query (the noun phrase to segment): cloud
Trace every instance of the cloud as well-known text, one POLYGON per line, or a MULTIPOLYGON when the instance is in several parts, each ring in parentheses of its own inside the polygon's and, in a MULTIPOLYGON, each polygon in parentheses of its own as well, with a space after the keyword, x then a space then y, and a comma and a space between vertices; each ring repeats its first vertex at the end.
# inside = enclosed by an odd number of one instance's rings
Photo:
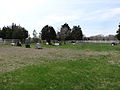
POLYGON ((105 10, 101 16, 101 19, 106 20, 106 19, 110 19, 116 17, 118 15, 120 15, 120 8, 111 8, 113 9, 105 10))
POLYGON ((38 22, 38 24, 43 26, 49 24, 47 25, 52 25, 56 23, 65 22, 73 21, 78 19, 78 16, 60 16, 50 15, 43 18, 43 19, 38 22))
POLYGON ((88 15, 83 16, 83 19, 81 20, 86 21, 93 21, 91 22, 98 21, 105 21, 110 20, 117 17, 119 14, 120 16, 120 8, 111 8, 109 9, 100 10, 94 11, 93 12, 86 14, 88 15))
POLYGON ((26 13, 34 9, 35 6, 36 8, 36 5, 40 5, 41 6, 45 3, 46 3, 47 0, 0 0, 0 13, 1 11, 0 18, 0 25, 3 24, 8 24, 9 22, 13 23, 11 22, 16 22, 20 20, 20 17, 26 15, 24 14, 28 14, 26 13))
MULTIPOLYGON (((61 22, 63 25, 65 22, 71 25, 71 26, 76 25, 83 25, 86 30, 87 33, 87 30, 93 30, 94 32, 101 29, 102 25, 107 26, 105 25, 109 23, 108 22, 114 25, 119 22, 120 14, 120 0, 0 0, 0 13, 1 11, 0 18, 0 27, 11 25, 12 22, 19 24, 20 24, 24 27, 31 32, 35 29, 40 30, 38 31, 42 30, 38 27, 42 27, 46 25, 47 24, 54 26, 55 28, 59 26, 60 26, 61 22), (112 20, 116 20, 115 23, 113 23, 114 21, 112 20)), ((112 29, 111 30, 112 32, 112 29)))

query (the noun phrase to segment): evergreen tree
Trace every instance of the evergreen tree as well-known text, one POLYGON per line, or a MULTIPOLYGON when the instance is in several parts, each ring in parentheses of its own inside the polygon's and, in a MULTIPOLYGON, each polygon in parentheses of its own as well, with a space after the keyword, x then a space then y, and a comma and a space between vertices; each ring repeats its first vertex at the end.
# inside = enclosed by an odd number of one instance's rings
POLYGON ((42 32, 41 36, 42 40, 46 40, 49 44, 50 46, 51 44, 51 40, 55 40, 56 38, 56 33, 53 27, 51 26, 46 25, 46 27, 45 25, 41 31, 42 32))
POLYGON ((64 40, 69 40, 70 38, 71 29, 70 28, 68 24, 66 22, 65 24, 61 26, 61 29, 59 35, 61 40, 66 41, 64 40))
POLYGON ((28 37, 28 31, 24 28, 19 25, 20 26, 15 26, 17 25, 13 23, 12 26, 8 27, 9 26, 5 27, 5 25, 2 29, 1 33, 1 37, 4 39, 18 39, 22 40, 28 37))
POLYGON ((2 30, 0 28, 0 38, 2 38, 2 30))
POLYGON ((74 40, 82 40, 83 38, 83 34, 81 29, 80 26, 73 26, 73 28, 71 34, 71 38, 74 40))
POLYGON ((120 39, 120 26, 119 24, 119 28, 117 32, 116 31, 117 35, 116 36, 119 41, 120 39))

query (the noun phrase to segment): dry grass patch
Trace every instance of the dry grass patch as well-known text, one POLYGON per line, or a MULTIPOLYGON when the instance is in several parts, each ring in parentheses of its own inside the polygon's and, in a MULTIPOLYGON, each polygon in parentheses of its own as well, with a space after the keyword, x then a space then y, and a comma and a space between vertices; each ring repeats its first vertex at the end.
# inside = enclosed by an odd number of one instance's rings
POLYGON ((92 56, 103 55, 110 55, 114 52, 103 52, 105 51, 99 52, 95 51, 81 50, 74 50, 66 49, 52 48, 48 48, 40 49, 40 50, 32 48, 28 49, 29 48, 15 47, 0 47, 0 72, 8 71, 12 70, 28 65, 38 64, 46 62, 46 60, 50 61, 51 60, 76 60, 77 58, 86 57, 86 56, 88 57, 92 55, 92 56))
POLYGON ((118 51, 114 52, 112 52, 110 57, 107 59, 109 59, 108 62, 110 64, 120 66, 120 56, 118 51))

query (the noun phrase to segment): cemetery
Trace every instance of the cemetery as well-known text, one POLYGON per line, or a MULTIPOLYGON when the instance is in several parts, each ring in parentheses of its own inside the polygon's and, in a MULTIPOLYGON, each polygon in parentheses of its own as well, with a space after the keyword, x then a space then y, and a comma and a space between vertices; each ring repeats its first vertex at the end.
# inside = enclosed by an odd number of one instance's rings
POLYGON ((120 48, 120 44, 113 46, 109 43, 93 43, 81 44, 81 43, 73 45, 72 43, 68 43, 60 45, 58 47, 58 42, 55 46, 51 45, 47 45, 43 43, 32 43, 28 45, 32 48, 27 49, 25 44, 22 45, 22 47, 12 46, 9 44, 0 44, 0 89, 2 90, 7 89, 5 90, 13 89, 17 90, 22 89, 27 89, 32 90, 36 89, 38 90, 42 88, 43 89, 51 89, 55 90, 62 89, 62 90, 67 89, 67 90, 90 89, 90 90, 95 89, 97 90, 102 89, 108 90, 112 88, 114 90, 119 89, 120 87, 120 81, 119 83, 120 75, 120 54, 119 56, 120 48), (36 50, 40 48, 43 48, 39 50, 36 50))
POLYGON ((73 26, 72 32, 69 26, 65 23, 62 27, 60 32, 56 34, 56 33, 53 27, 48 25, 44 26, 42 30, 41 31, 41 37, 38 38, 36 34, 37 34, 35 30, 33 32, 33 38, 32 38, 28 35, 28 31, 23 28, 20 26, 16 26, 16 24, 14 24, 10 27, 4 27, 0 32, 2 32, 1 37, 2 37, 0 45, 0 90, 56 90, 119 90, 120 88, 120 42, 119 44, 120 36, 120 26, 119 24, 119 29, 117 35, 117 40, 115 36, 115 35, 110 35, 109 39, 108 36, 104 37, 100 35, 96 36, 88 37, 83 37, 82 31, 79 25, 77 26, 73 26), (112 36, 112 40, 110 37, 112 36))
POLYGON ((120 0, 0 0, 0 90, 120 90, 120 0))

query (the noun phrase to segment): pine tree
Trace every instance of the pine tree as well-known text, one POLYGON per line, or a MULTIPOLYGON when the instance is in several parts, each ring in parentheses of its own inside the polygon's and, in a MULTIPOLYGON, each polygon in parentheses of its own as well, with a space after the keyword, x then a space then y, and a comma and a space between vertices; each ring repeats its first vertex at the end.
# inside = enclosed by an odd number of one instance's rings
POLYGON ((80 26, 73 26, 73 28, 71 34, 71 38, 74 40, 82 40, 83 38, 83 34, 81 29, 80 26))
POLYGON ((116 31, 117 35, 116 36, 119 41, 120 39, 120 23, 118 26, 119 28, 117 32, 116 31))
POLYGON ((42 32, 41 36, 42 40, 46 40, 49 44, 50 46, 51 44, 51 40, 55 40, 56 38, 56 33, 53 27, 51 26, 45 25, 47 26, 44 26, 41 32, 42 32))

